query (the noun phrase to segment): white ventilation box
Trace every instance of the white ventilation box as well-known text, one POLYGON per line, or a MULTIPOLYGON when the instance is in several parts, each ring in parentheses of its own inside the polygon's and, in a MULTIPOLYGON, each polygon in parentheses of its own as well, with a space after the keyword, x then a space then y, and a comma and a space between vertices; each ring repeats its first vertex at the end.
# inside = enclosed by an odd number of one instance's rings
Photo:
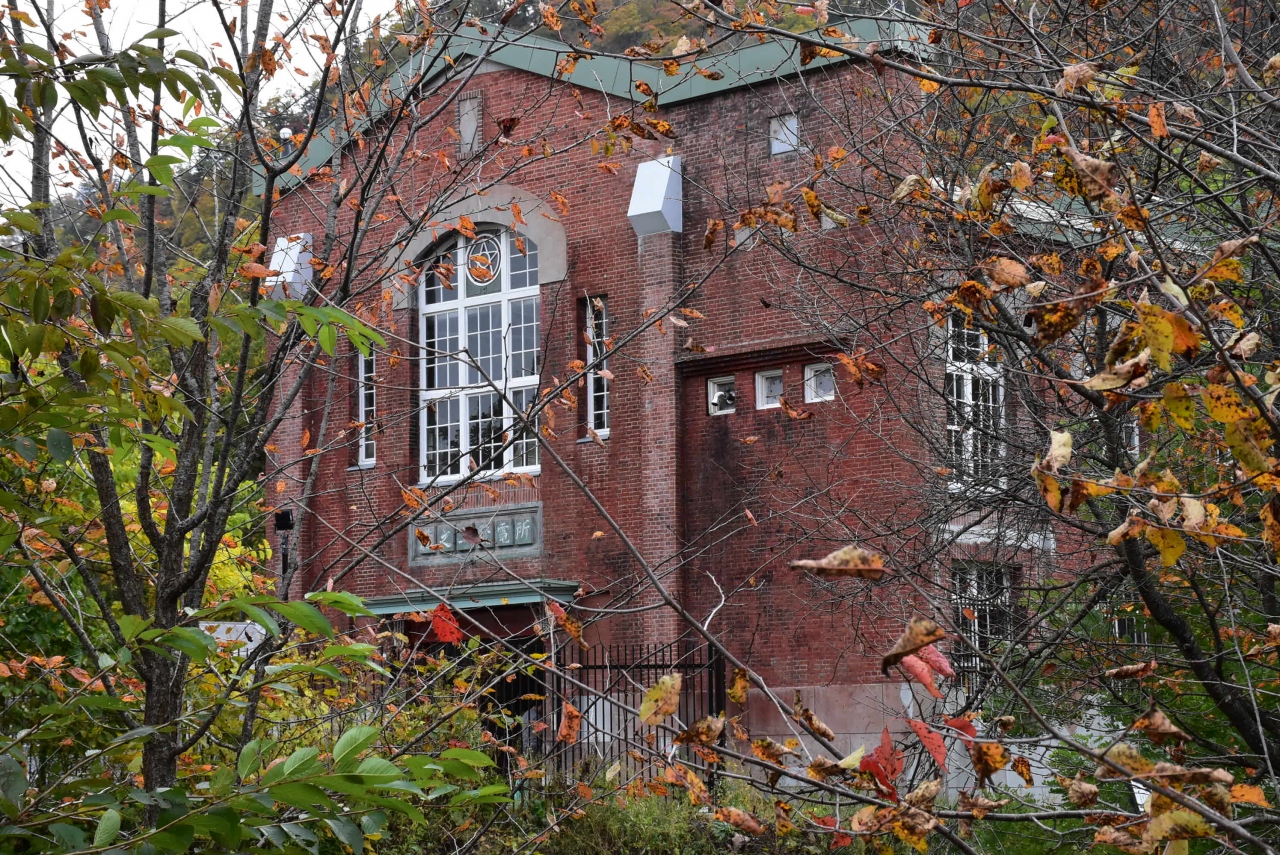
POLYGON ((304 299, 311 283, 313 274, 312 259, 312 239, 310 234, 303 233, 285 237, 277 237, 268 267, 280 273, 264 281, 271 299, 304 299))
POLYGON ((637 235, 641 237, 666 232, 682 232, 682 186, 681 159, 677 156, 670 156, 639 164, 628 211, 628 217, 637 235))

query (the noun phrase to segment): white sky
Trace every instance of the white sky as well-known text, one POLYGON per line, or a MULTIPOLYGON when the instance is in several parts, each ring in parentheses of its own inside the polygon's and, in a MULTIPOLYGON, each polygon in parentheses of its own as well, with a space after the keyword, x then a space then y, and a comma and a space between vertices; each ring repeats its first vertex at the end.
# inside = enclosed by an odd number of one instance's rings
MULTIPOLYGON (((166 56, 181 48, 196 52, 212 65, 217 57, 234 66, 232 49, 214 4, 220 4, 226 19, 237 19, 237 35, 247 23, 252 28, 262 4, 256 0, 168 0, 168 27, 182 34, 166 40, 166 56)), ((115 50, 125 47, 158 26, 161 0, 95 0, 106 7, 102 14, 115 50)), ((70 36, 71 51, 77 55, 100 53, 84 0, 18 0, 18 8, 39 21, 32 4, 38 2, 42 10, 52 6, 56 32, 61 37, 70 36)), ((324 60, 314 41, 295 34, 290 40, 292 59, 281 59, 280 69, 264 88, 262 100, 290 90, 298 91, 314 80, 324 60)), ((29 147, 17 140, 0 153, 0 205, 24 205, 29 189, 31 158, 29 147)), ((301 13, 307 16, 302 33, 324 32, 332 40, 337 23, 316 0, 273 0, 271 37, 282 35, 301 13)), ((389 17, 394 14, 395 0, 363 0, 359 17, 360 30, 367 35, 374 15, 389 17)), ((55 133, 69 145, 79 137, 66 109, 55 124, 55 133)), ((9 106, 14 104, 12 83, 0 90, 9 106)), ((145 91, 139 100, 144 111, 151 95, 145 91)), ((63 92, 58 109, 65 108, 67 100, 63 92)), ((55 195, 70 189, 55 187, 55 195)), ((176 107, 166 95, 167 108, 176 107)), ((179 154, 172 147, 165 152, 179 154)), ((141 134, 144 144, 149 134, 141 134)), ((64 174, 64 180, 75 180, 64 174)))

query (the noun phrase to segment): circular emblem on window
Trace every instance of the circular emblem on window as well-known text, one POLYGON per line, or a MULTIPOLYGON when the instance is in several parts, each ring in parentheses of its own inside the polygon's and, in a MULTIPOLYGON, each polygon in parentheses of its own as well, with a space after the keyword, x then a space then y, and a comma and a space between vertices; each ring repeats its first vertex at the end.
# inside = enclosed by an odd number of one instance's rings
POLYGON ((480 236, 466 247, 466 265, 469 278, 477 284, 483 285, 494 281, 500 271, 501 257, 501 244, 498 235, 485 234, 480 236))

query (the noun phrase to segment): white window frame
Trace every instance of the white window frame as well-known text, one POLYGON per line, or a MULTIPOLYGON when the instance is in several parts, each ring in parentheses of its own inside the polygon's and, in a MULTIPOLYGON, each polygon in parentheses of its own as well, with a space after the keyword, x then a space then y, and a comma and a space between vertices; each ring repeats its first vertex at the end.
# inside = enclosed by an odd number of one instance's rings
POLYGON ((376 354, 371 348, 368 354, 356 353, 357 366, 356 413, 359 429, 357 455, 357 464, 362 467, 375 465, 376 461, 376 441, 374 437, 375 423, 377 417, 376 362, 376 354))
POLYGON ((586 345, 586 361, 589 365, 602 356, 601 362, 586 376, 587 426, 599 439, 608 439, 611 431, 611 380, 600 374, 601 370, 608 370, 608 343, 611 321, 608 311, 607 297, 601 295, 588 298, 585 313, 587 322, 584 334, 586 345))
POLYGON ((731 375, 707 379, 707 410, 709 416, 722 416, 736 412, 736 378, 731 375), (722 409, 714 404, 715 397, 726 385, 730 386, 735 396, 735 404, 722 409))
POLYGON ((830 363, 820 362, 806 365, 804 371, 805 392, 804 399, 806 403, 815 403, 833 401, 837 398, 834 366, 830 363), (819 394, 814 383, 816 376, 824 373, 831 376, 831 392, 827 394, 819 394))
POLYGON ((789 113, 770 117, 769 124, 770 155, 775 156, 800 151, 801 147, 799 135, 799 126, 798 115, 794 113, 789 113))
POLYGON ((755 399, 756 410, 781 408, 781 399, 786 392, 782 387, 784 380, 784 370, 780 368, 755 372, 755 399), (767 384, 771 378, 776 378, 779 382, 779 392, 774 402, 768 403, 767 384))
MULTIPOLYGON (((1004 387, 1003 368, 984 331, 965 328, 963 317, 952 314, 948 319, 945 346, 945 369, 943 390, 946 401, 946 442, 953 489, 957 489, 974 480, 991 478, 1001 470, 1007 448, 1001 437, 1004 415, 1004 387), (993 393, 992 400, 977 404, 988 408, 993 420, 990 426, 974 426, 973 419, 975 408, 975 389, 981 391, 986 387, 993 393), (977 361, 956 356, 956 334, 958 330, 965 338, 965 348, 977 352, 977 361)), ((996 488, 1004 482, 1002 478, 992 483, 996 488)))
POLYGON ((537 475, 541 472, 536 423, 525 436, 512 438, 518 420, 503 398, 518 406, 522 400, 531 403, 537 399, 541 368, 540 289, 537 284, 537 248, 531 239, 502 227, 479 225, 474 239, 459 235, 453 245, 438 251, 426 262, 419 283, 419 382, 421 406, 419 416, 419 485, 451 483, 473 474, 479 478, 496 478, 511 472, 537 475), (482 406, 482 397, 496 394, 503 410, 498 445, 505 445, 500 463, 485 469, 471 468, 478 463, 470 437, 472 409, 482 406), (494 293, 467 296, 469 248, 489 235, 499 237, 501 250, 497 274, 498 286, 494 293), (476 334, 499 333, 502 352, 481 357, 487 361, 497 356, 503 376, 486 378, 479 362, 469 352, 471 310, 499 308, 498 329, 475 330, 476 334), (512 306, 530 299, 534 301, 533 348, 523 347, 520 354, 533 354, 535 372, 525 377, 512 377, 512 306), (446 427, 456 429, 457 452, 432 472, 429 430, 440 429, 428 425, 432 411, 456 410, 457 420, 446 427), (457 346, 451 356, 428 351, 428 318, 454 316, 457 346), (525 244, 526 254, 522 256, 530 267, 523 277, 535 283, 513 289, 511 259, 518 253, 517 238, 525 244), (438 285, 436 264, 443 255, 453 254, 452 290, 438 285), (431 388, 427 382, 434 366, 458 376, 456 384, 431 388), (453 295, 444 301, 428 304, 428 287, 453 295), (516 458, 533 454, 534 464, 516 465, 516 458))

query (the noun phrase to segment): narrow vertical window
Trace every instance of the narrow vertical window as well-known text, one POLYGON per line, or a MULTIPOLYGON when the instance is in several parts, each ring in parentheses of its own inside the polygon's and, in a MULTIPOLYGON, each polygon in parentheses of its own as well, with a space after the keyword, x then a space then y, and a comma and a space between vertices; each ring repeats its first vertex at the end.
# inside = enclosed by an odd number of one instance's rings
POLYGON ((609 434, 611 426, 610 399, 611 374, 608 369, 609 331, 610 321, 605 297, 597 296, 588 300, 587 315, 587 327, 584 333, 587 365, 592 365, 598 358, 600 362, 591 369, 587 378, 587 425, 601 438, 606 438, 609 434))
POLYGON ((374 437, 376 418, 376 357, 372 350, 366 355, 362 354, 357 357, 358 372, 357 393, 357 421, 359 425, 359 439, 358 464, 363 465, 370 465, 376 462, 376 443, 374 437))
POLYGON ((460 153, 464 156, 472 154, 480 148, 480 135, 482 116, 480 93, 469 93, 462 96, 458 102, 458 130, 460 142, 460 153))
POLYGON ((996 349, 990 345, 985 332, 968 328, 962 316, 949 317, 944 390, 947 407, 947 440, 949 463, 955 481, 999 477, 1004 454, 1002 435, 1003 379, 996 349))

